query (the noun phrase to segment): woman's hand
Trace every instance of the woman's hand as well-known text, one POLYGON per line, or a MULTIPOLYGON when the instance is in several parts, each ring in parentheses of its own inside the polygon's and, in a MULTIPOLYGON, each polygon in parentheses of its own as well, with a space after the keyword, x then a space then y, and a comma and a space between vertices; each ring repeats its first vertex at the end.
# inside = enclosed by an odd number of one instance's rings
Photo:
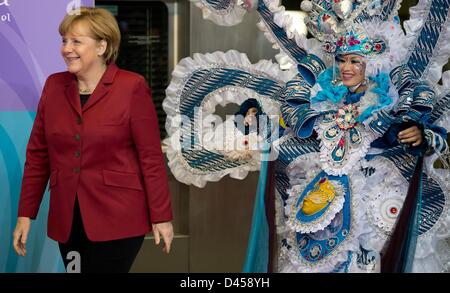
POLYGON ((422 136, 422 132, 417 126, 413 126, 411 127, 406 129, 400 132, 399 131, 398 138, 401 143, 405 144, 408 143, 412 143, 412 146, 418 146, 422 143, 423 139, 422 136))
POLYGON ((13 235, 13 245, 14 249, 19 256, 25 256, 26 254, 26 243, 29 231, 30 231, 31 222, 30 218, 26 217, 18 217, 16 226, 13 235))
POLYGON ((173 227, 171 222, 161 222, 163 223, 152 224, 153 233, 155 238, 155 244, 159 246, 160 240, 161 235, 162 237, 165 245, 163 249, 164 252, 168 253, 170 252, 171 244, 174 235, 173 231, 173 227))

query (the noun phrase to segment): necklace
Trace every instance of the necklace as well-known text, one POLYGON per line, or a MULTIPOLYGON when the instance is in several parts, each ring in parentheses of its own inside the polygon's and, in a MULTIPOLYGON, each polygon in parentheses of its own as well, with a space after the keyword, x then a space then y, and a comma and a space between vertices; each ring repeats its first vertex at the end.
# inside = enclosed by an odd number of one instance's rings
POLYGON ((84 89, 79 88, 79 93, 82 94, 90 94, 91 92, 92 91, 88 88, 84 89))

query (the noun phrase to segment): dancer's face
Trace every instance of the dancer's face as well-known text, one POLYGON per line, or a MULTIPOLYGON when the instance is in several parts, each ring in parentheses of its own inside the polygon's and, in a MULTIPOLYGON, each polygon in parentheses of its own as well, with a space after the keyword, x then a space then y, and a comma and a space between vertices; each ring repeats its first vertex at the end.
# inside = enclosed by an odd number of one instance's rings
POLYGON ((365 75, 366 63, 363 57, 355 54, 348 54, 344 55, 338 55, 336 58, 339 67, 340 77, 343 82, 344 86, 351 87, 357 85, 365 79, 365 75))

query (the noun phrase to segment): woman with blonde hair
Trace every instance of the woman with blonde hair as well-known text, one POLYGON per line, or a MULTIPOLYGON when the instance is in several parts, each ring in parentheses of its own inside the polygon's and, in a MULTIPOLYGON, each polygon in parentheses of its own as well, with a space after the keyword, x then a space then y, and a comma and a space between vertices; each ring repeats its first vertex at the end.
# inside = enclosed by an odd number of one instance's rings
POLYGON ((28 144, 16 228, 14 232, 14 248, 19 255, 25 256, 27 240, 31 219, 35 219, 48 181, 51 192, 48 220, 48 236, 58 242, 64 262, 68 264, 68 253, 74 251, 79 253, 81 262, 81 272, 128 272, 141 246, 146 233, 153 229, 156 245, 163 238, 165 245, 163 250, 169 253, 173 234, 171 205, 165 164, 161 148, 156 112, 151 97, 151 92, 144 78, 135 73, 119 69, 115 64, 120 43, 120 31, 114 16, 105 9, 81 7, 78 14, 67 14, 58 28, 62 38, 61 54, 67 66, 67 71, 51 75, 46 81, 37 111, 36 117, 28 144))

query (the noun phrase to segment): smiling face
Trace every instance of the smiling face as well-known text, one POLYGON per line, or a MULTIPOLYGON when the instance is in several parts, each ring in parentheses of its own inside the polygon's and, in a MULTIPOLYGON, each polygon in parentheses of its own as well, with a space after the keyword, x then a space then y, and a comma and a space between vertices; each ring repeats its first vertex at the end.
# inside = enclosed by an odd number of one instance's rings
POLYGON ((365 73, 366 63, 363 57, 355 54, 347 54, 345 55, 338 55, 336 58, 339 67, 340 77, 344 85, 348 87, 352 87, 357 85, 361 83, 365 78, 365 73))
POLYGON ((67 66, 68 71, 78 76, 82 76, 92 70, 97 70, 104 66, 105 62, 103 56, 107 46, 106 41, 93 39, 86 24, 81 21, 77 21, 71 28, 62 38, 61 54, 67 66))

